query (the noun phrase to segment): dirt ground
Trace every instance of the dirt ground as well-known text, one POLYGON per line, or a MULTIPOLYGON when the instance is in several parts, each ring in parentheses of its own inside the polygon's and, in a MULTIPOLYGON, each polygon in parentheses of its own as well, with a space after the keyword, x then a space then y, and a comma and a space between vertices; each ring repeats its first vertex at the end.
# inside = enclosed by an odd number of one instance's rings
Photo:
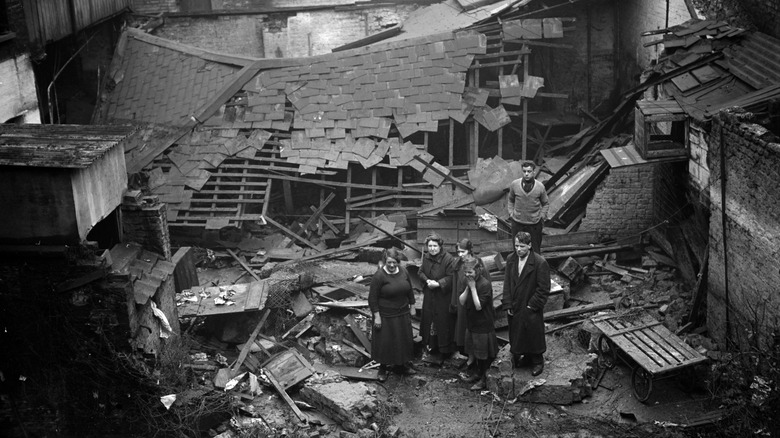
POLYGON ((404 436, 417 437, 483 437, 492 436, 521 437, 525 436, 552 437, 674 436, 682 426, 712 409, 709 395, 700 387, 691 392, 683 392, 672 379, 656 381, 653 394, 646 405, 635 400, 631 390, 630 368, 622 364, 606 372, 598 388, 581 403, 564 406, 516 402, 501 399, 486 391, 474 392, 459 377, 460 370, 448 363, 441 367, 433 367, 417 362, 418 374, 413 376, 391 375, 385 384, 378 384, 380 396, 402 411, 390 421, 399 427, 404 436))

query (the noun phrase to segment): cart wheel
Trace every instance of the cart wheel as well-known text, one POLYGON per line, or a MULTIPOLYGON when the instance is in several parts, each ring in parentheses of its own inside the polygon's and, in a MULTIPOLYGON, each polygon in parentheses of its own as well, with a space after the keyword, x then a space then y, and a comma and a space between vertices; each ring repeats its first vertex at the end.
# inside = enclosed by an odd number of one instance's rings
POLYGON ((635 396, 640 402, 645 403, 649 398, 652 391, 652 375, 641 367, 637 366, 633 370, 631 379, 632 383, 632 388, 635 396))
POLYGON ((605 368, 610 369, 614 368, 617 362, 617 353, 615 345, 610 341, 606 335, 602 334, 598 337, 597 345, 599 365, 605 368))

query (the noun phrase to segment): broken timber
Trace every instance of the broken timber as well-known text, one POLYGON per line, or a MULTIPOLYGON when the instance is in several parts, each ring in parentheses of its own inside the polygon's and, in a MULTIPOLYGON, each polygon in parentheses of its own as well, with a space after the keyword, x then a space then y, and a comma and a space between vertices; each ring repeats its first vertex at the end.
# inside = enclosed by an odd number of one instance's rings
POLYGON ((576 306, 564 309, 544 313, 544 320, 549 321, 577 316, 582 314, 594 312, 602 310, 614 308, 614 303, 610 301, 611 302, 605 302, 576 306))
POLYGON ((241 366, 249 353, 254 342, 260 331, 265 323, 267 318, 270 313, 270 309, 265 309, 259 322, 252 333, 242 349, 236 361, 231 369, 231 373, 234 377, 236 375, 238 370, 241 366))
POLYGON ((224 286, 203 287, 199 286, 191 288, 190 292, 199 299, 195 302, 184 302, 178 308, 179 317, 202 316, 237 313, 263 309, 270 286, 270 279, 264 279, 260 281, 224 286), (215 299, 220 297, 223 292, 229 294, 228 301, 233 304, 216 304, 215 299))

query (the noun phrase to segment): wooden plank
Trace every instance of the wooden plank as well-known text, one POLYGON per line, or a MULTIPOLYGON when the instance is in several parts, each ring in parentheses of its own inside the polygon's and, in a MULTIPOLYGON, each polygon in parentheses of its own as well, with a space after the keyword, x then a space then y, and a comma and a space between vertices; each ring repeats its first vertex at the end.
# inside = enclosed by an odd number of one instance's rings
MULTIPOLYGON (((339 235, 340 234, 340 230, 336 227, 332 221, 328 219, 325 215, 320 215, 320 219, 327 227, 331 229, 335 235, 339 235)), ((308 207, 314 212, 316 211, 316 208, 313 206, 308 207)))
POLYGON ((368 307, 368 300, 356 300, 354 301, 330 302, 322 302, 317 304, 325 307, 336 308, 350 309, 353 308, 364 308, 368 307))
POLYGON ((371 344, 366 335, 360 328, 357 322, 352 315, 347 315, 344 319, 349 325, 352 331, 356 336, 366 351, 370 354, 371 352, 371 344))
POLYGON ((258 309, 263 306, 267 297, 267 289, 268 281, 260 281, 254 282, 249 284, 246 298, 244 306, 245 309, 258 309))
MULTIPOLYGON (((313 213, 303 225, 301 229, 300 235, 305 238, 305 233, 307 233, 309 229, 312 225, 320 216, 329 203, 335 198, 335 193, 331 192, 325 200, 320 204, 319 208, 315 209, 313 213)), ((289 248, 292 244, 291 240, 285 247, 289 248)))
POLYGON ((180 247, 172 257, 172 262, 175 266, 173 274, 176 294, 184 290, 199 285, 199 281, 195 264, 194 248, 190 247, 180 247))
POLYGON ((207 287, 195 286, 189 290, 198 298, 198 302, 184 302, 178 308, 179 317, 202 316, 239 313, 247 311, 252 311, 260 309, 264 305, 266 297, 265 288, 270 280, 265 279, 261 280, 262 285, 257 285, 256 282, 237 284, 226 286, 212 286, 207 287), (235 305, 216 305, 215 300, 222 292, 230 291, 231 295, 230 299, 235 305))
POLYGON ((610 301, 611 302, 606 302, 575 306, 568 308, 544 313, 544 320, 549 321, 563 318, 567 318, 580 315, 585 313, 589 313, 607 309, 614 308, 614 303, 610 301))
POLYGON ((304 238, 295 233, 291 230, 270 218, 266 216, 265 220, 288 236, 303 243, 311 248, 316 252, 320 252, 319 248, 307 239, 304 238))
POLYGON ((304 318, 282 335, 280 339, 284 339, 290 335, 290 334, 295 333, 295 338, 299 337, 307 330, 312 327, 312 321, 314 317, 314 313, 311 313, 304 318))
POLYGON ((543 252, 542 254, 548 261, 554 259, 559 259, 571 257, 575 258, 580 257, 594 255, 598 255, 628 251, 634 248, 634 244, 626 244, 624 245, 614 245, 598 247, 590 249, 570 251, 554 252, 543 252))
POLYGON ((294 402, 286 392, 284 388, 278 381, 271 372, 266 374, 269 380, 279 394, 288 405, 292 409, 295 414, 302 422, 307 423, 308 421, 308 417, 300 411, 300 410, 294 402))
POLYGON ((371 359, 371 355, 364 349, 356 344, 352 342, 347 339, 342 339, 343 343, 344 343, 357 351, 366 357, 370 359, 371 359))
POLYGON ((377 237, 360 243, 332 249, 320 252, 320 253, 307 256, 294 260, 289 260, 281 263, 277 266, 282 266, 292 264, 292 263, 308 261, 321 258, 329 257, 355 249, 371 245, 381 240, 377 237))
POLYGON ((265 323, 267 318, 270 313, 270 309, 268 308, 264 310, 260 320, 242 349, 239 356, 234 364, 231 368, 232 375, 236 375, 245 358, 250 353, 251 347, 260 331, 265 323))
POLYGON ((241 258, 232 250, 226 247, 226 251, 241 265, 243 269, 247 272, 257 281, 263 280, 255 273, 253 269, 249 267, 243 258, 241 258))

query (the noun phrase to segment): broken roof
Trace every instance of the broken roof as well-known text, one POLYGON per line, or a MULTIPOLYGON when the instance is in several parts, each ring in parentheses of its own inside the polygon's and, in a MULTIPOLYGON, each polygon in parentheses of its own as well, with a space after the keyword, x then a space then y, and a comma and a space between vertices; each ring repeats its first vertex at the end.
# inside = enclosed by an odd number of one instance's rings
MULTIPOLYGON (((238 67, 204 59, 202 54, 183 52, 184 47, 172 45, 136 31, 127 36, 127 49, 112 70, 123 72, 114 90, 110 93, 104 109, 108 119, 133 119, 146 122, 186 125, 199 107, 213 107, 214 111, 206 113, 198 120, 208 129, 234 130, 228 137, 239 137, 238 150, 222 151, 228 157, 247 148, 246 137, 239 134, 239 129, 290 131, 290 140, 283 140, 282 157, 306 167, 301 172, 313 174, 313 169, 327 167, 345 169, 348 162, 361 162, 366 168, 378 163, 389 153, 392 158, 400 158, 403 152, 398 138, 390 139, 390 128, 393 123, 403 138, 419 131, 437 132, 439 121, 453 117, 461 120, 471 109, 462 101, 467 71, 475 55, 486 53, 486 37, 476 32, 445 33, 306 58, 279 60, 254 60, 239 73, 238 67), (132 97, 138 89, 145 90, 139 98, 132 97)), ((201 144, 192 138, 203 136, 194 134, 178 142, 193 145, 201 144)), ((254 137, 267 140, 270 135, 261 132, 254 137)), ((410 155, 403 161, 390 164, 406 164, 413 159, 410 155)), ((136 167, 129 161, 128 168, 136 167)))
POLYGON ((762 102, 780 95, 780 40, 759 32, 752 32, 732 27, 725 23, 708 20, 692 20, 681 25, 666 29, 662 42, 670 55, 661 61, 658 67, 667 73, 680 69, 681 73, 664 83, 664 90, 676 100, 689 116, 702 122, 721 110, 736 105, 749 105, 762 102), (700 65, 695 65, 709 56, 713 59, 700 65), (721 53, 722 57, 712 57, 713 53, 721 53), (688 65, 696 68, 687 69, 688 65))
POLYGON ((0 165, 11 166, 86 169, 132 133, 135 128, 128 126, 67 125, 50 125, 28 124, 23 125, 3 124, 0 128, 0 165))
POLYGON ((118 44, 110 72, 110 78, 113 82, 113 90, 106 94, 106 101, 101 106, 100 121, 133 121, 175 125, 180 126, 185 124, 197 109, 211 101, 217 93, 240 69, 251 61, 247 58, 217 54, 148 35, 141 31, 131 28, 124 32, 118 44))

